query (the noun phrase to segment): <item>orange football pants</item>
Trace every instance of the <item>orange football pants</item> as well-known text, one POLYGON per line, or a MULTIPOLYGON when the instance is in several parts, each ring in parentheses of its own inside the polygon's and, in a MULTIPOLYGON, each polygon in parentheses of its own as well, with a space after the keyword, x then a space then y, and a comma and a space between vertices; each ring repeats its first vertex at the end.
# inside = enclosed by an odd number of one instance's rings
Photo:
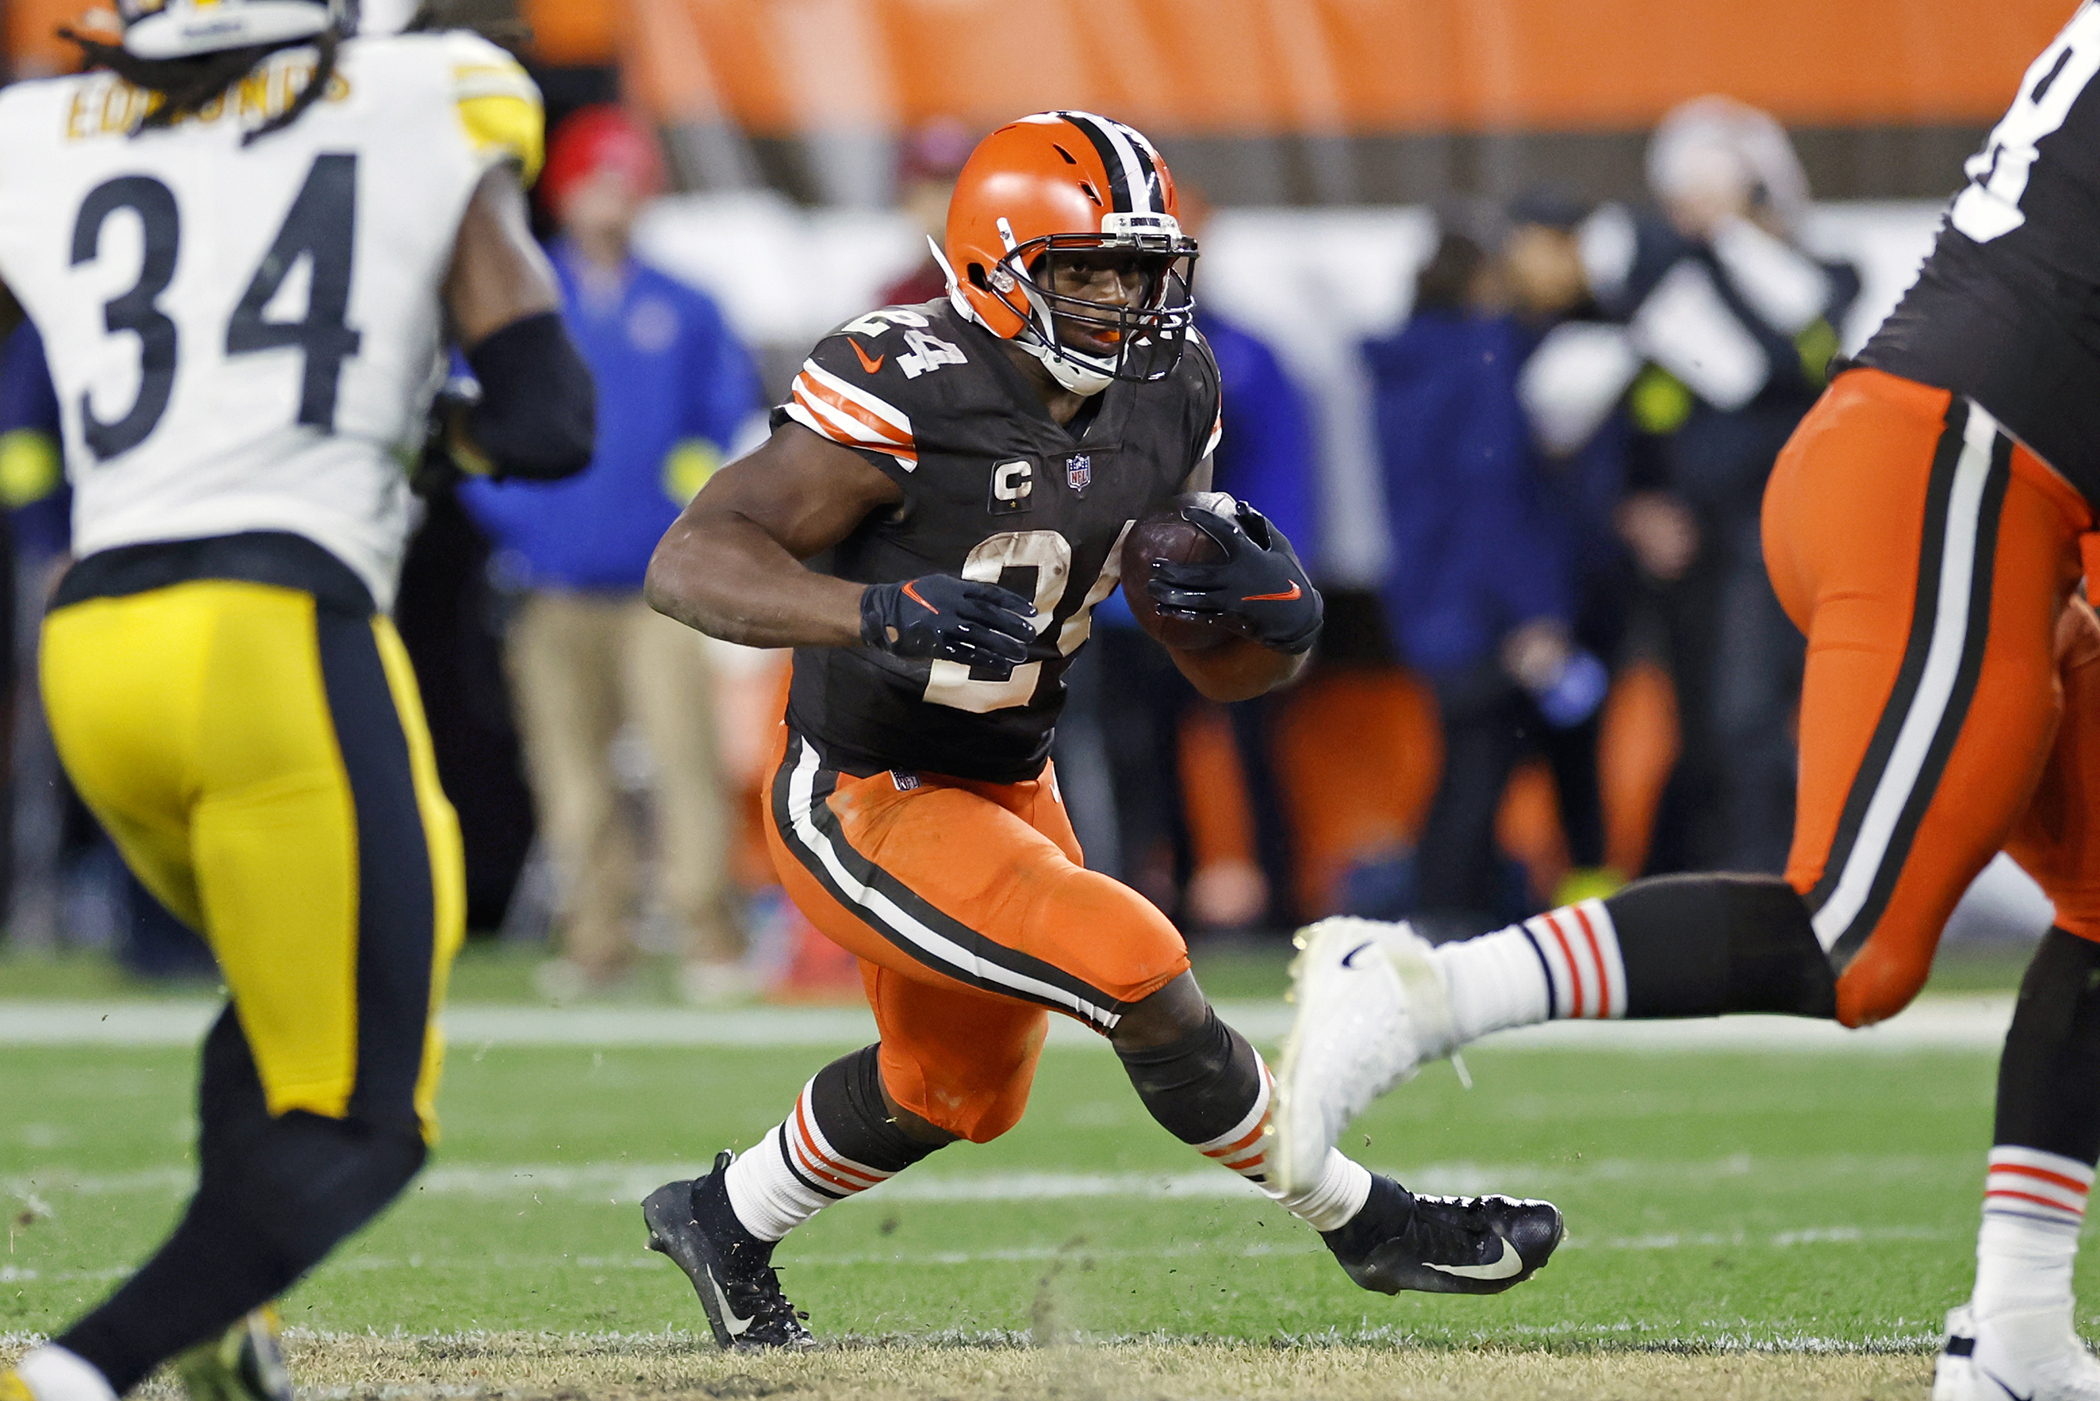
POLYGON ((1797 820, 1787 877, 1808 903, 1817 936, 1838 970, 1838 1018, 1855 1027, 1894 1015, 1923 985, 1943 926, 1968 885, 1998 850, 2007 850, 2055 900, 2057 924, 2077 936, 2100 940, 2100 623, 2076 591, 2093 512, 2080 495, 1970 400, 1873 369, 1844 372, 1799 427, 1777 461, 1763 504, 1764 554, 1778 598, 1809 641, 1801 708, 1797 820))
POLYGON ((984 783, 922 773, 885 772, 862 778, 827 767, 815 743, 780 726, 765 818, 769 848, 786 892, 822 932, 857 956, 880 1033, 879 1063, 885 1087, 899 1106, 960 1137, 986 1143, 1020 1120, 1052 1009, 1109 1032, 1127 1006, 1157 991, 1190 967, 1185 944, 1170 921, 1134 890, 1088 869, 1048 766, 1038 780, 1013 784, 984 783))

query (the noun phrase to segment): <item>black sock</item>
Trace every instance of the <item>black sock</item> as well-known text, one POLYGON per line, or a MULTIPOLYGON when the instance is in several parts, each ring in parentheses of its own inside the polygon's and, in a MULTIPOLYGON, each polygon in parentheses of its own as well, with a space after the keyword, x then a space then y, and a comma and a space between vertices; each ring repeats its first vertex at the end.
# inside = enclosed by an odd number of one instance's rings
POLYGON ((1815 935, 1804 901, 1782 878, 1766 876, 1698 875, 1654 878, 1635 882, 1604 901, 1614 926, 1626 981, 1627 1018, 1677 1018, 1757 1011, 1833 1019, 1836 1012, 1836 976, 1815 935))
POLYGON ((1203 1024, 1188 1036, 1161 1047, 1117 1052, 1139 1096, 1154 1119, 1181 1141, 1198 1146, 1211 1143, 1243 1122, 1258 1102, 1263 1090, 1259 1057, 1246 1039, 1219 1019, 1214 1009, 1206 1006, 1203 1024))
POLYGON ((200 1183, 183 1220, 161 1249, 104 1303, 54 1340, 99 1369, 121 1396, 169 1357, 222 1331, 245 1314, 279 1295, 394 1198, 420 1167, 426 1149, 413 1123, 382 1127, 295 1112, 270 1117, 245 1042, 229 1009, 207 1041, 200 1092, 200 1183))
POLYGON ((865 1047, 825 1066, 813 1080, 810 1102, 820 1130, 835 1149, 849 1159, 884 1172, 898 1172, 924 1159, 943 1145, 925 1142, 911 1136, 892 1118, 881 1085, 878 1044, 865 1047))
POLYGON ((2089 1164, 2100 1161, 2100 945, 2053 927, 2041 942, 2023 978, 2000 1066, 1993 1144, 2032 1148, 2089 1164))

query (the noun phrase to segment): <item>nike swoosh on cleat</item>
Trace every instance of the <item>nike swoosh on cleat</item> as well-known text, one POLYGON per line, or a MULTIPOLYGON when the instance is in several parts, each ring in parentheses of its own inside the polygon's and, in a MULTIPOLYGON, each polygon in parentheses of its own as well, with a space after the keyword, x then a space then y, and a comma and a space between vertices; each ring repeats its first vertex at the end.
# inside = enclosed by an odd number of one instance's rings
POLYGON ((1456 1277, 1485 1280, 1497 1280, 1509 1278, 1521 1272, 1524 1267, 1521 1257, 1507 1238, 1498 1238, 1502 1247, 1502 1256, 1492 1264, 1475 1266, 1449 1266, 1424 1261, 1431 1268, 1456 1277))
POLYGON ((871 360, 857 342, 849 337, 848 341, 855 353, 864 371, 872 375, 878 371, 886 358, 886 353, 876 356, 871 360))
POLYGON ((2023 1396, 1987 1368, 1979 1366, 1975 1369, 1985 1377, 2012 1401, 2033 1401, 2036 1394, 2033 1390, 2023 1396))
POLYGON ((729 1304, 726 1295, 713 1275, 711 1268, 704 1267, 704 1272, 710 1288, 713 1292, 726 1330, 733 1337, 739 1337, 750 1328, 753 1319, 738 1316, 729 1304))
POLYGON ((1293 580, 1288 591, 1283 592, 1244 596, 1242 601, 1292 601, 1302 597, 1302 590, 1299 584, 1293 580))
POLYGON ((1340 961, 1340 966, 1354 970, 1355 965, 1353 961, 1357 955, 1373 946, 1373 941, 1365 941, 1349 951, 1340 961))

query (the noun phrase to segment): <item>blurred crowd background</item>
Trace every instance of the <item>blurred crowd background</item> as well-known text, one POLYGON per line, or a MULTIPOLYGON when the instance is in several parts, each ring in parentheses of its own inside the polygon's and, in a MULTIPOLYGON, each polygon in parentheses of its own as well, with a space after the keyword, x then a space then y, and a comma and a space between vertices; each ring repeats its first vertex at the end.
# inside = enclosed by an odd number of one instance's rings
MULTIPOLYGON (((1415 918, 1439 937, 1470 933, 1643 874, 1692 869, 1781 870, 1789 838, 1801 643, 1763 577, 1758 502, 1774 457, 1841 357, 1887 313, 1929 247, 1939 209, 2070 0, 1719 3, 1707 0, 681 0, 436 0, 442 21, 472 24, 520 50, 546 93, 552 138, 535 210, 561 276, 571 328, 600 379, 600 454, 583 477, 556 485, 498 484, 428 474, 398 610, 467 845, 472 925, 487 937, 546 949, 539 987, 553 999, 619 994, 653 960, 695 1004, 820 994, 855 980, 850 961, 804 926, 774 884, 758 827, 759 770, 784 696, 786 658, 712 643, 649 612, 639 588, 656 537, 715 469, 750 447, 813 339, 867 308, 943 294, 925 245, 974 140, 1006 118, 1046 107, 1098 109, 1147 130, 1180 177, 1185 222, 1204 244, 1196 288, 1226 390, 1216 485, 1258 505, 1291 537, 1329 594, 1317 665, 1294 689, 1232 708, 1201 703, 1114 598, 1075 668, 1055 762, 1091 864, 1133 883, 1192 934, 1268 939, 1331 911, 1415 918)), ((4 953, 102 949, 148 977, 203 973, 209 956, 132 882, 59 773, 35 695, 36 622, 68 549, 58 415, 32 326, 0 349, 0 491, 9 526, 4 953)), ((80 0, 7 0, 0 63, 11 80, 68 70, 80 0)), ((1999 868, 1969 928, 2039 931, 2038 895, 1999 868)), ((368 29, 410 22, 411 0, 364 0, 368 29)))

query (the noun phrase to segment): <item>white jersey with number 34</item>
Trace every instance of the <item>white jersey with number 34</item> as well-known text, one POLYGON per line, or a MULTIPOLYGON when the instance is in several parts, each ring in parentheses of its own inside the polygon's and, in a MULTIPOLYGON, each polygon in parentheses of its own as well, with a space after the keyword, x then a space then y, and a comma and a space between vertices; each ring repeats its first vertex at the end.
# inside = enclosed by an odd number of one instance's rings
POLYGON ((406 474, 441 367, 441 292, 463 210, 482 175, 503 160, 536 171, 542 143, 540 98, 521 68, 499 49, 472 35, 453 33, 347 40, 328 93, 288 128, 244 146, 241 138, 284 107, 314 70, 313 49, 280 52, 192 119, 130 136, 148 97, 107 72, 20 84, 0 92, 0 275, 39 328, 60 402, 74 510, 74 552, 258 530, 290 531, 314 540, 358 571, 382 608, 390 605, 409 523, 406 474))

